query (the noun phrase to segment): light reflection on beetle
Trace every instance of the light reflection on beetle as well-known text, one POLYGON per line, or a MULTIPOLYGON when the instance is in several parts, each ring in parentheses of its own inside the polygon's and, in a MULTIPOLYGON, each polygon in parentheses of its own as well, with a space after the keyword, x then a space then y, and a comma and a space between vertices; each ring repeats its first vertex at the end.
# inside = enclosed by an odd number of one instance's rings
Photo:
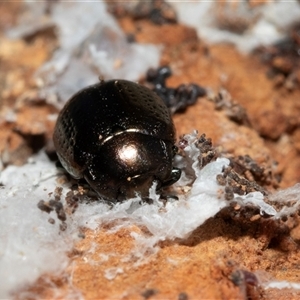
POLYGON ((78 92, 67 102, 58 117, 53 136, 54 143, 59 159, 66 170, 75 178, 84 178, 100 197, 109 201, 120 201, 133 197, 138 193, 142 197, 147 197, 153 182, 157 182, 158 190, 177 181, 181 174, 180 170, 172 166, 177 149, 175 145, 175 129, 168 109, 160 98, 152 91, 147 88, 136 83, 124 80, 112 80, 108 81, 101 81, 78 92))

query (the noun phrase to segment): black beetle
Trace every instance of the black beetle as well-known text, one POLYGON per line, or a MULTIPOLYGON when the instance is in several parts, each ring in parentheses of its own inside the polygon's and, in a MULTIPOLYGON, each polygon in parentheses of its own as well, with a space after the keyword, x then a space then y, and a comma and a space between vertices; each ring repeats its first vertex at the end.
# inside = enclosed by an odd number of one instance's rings
POLYGON ((109 81, 102 81, 79 91, 68 101, 58 116, 53 138, 55 147, 60 161, 65 169, 75 178, 84 178, 100 197, 109 201, 120 201, 133 197, 137 193, 146 198, 153 183, 157 181, 157 189, 170 185, 177 181, 182 173, 179 169, 172 166, 173 158, 177 151, 175 144, 175 129, 168 109, 160 98, 151 90, 136 83, 125 80, 111 80, 109 81))

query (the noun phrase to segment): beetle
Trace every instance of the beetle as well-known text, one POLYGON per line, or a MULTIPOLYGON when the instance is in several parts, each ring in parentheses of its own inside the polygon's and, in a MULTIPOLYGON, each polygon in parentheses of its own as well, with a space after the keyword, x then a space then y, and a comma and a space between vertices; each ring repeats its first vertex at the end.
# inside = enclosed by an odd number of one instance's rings
POLYGON ((125 80, 113 80, 105 81, 101 79, 99 83, 84 88, 71 97, 59 114, 54 131, 53 139, 58 157, 63 167, 76 179, 84 178, 91 187, 102 199, 113 202, 120 201, 134 197, 137 193, 143 198, 147 198, 149 194, 149 189, 155 181, 159 190, 174 183, 180 178, 181 170, 173 166, 173 159, 177 151, 175 144, 175 128, 169 111, 161 98, 148 88, 137 83, 125 80))

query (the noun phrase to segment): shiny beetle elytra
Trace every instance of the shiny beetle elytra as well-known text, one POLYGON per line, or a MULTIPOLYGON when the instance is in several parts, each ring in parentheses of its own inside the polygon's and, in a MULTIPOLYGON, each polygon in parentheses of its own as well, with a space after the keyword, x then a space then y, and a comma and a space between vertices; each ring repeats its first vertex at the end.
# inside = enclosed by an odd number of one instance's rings
POLYGON ((147 88, 136 83, 124 80, 111 80, 109 81, 101 81, 78 92, 68 101, 58 116, 53 138, 55 147, 60 161, 65 169, 75 178, 84 178, 100 197, 109 201, 120 201, 133 197, 138 193, 143 197, 147 197, 153 182, 157 182, 157 189, 173 184, 179 179, 181 171, 172 166, 174 156, 177 150, 175 144, 175 129, 168 109, 160 98, 153 92, 147 88))

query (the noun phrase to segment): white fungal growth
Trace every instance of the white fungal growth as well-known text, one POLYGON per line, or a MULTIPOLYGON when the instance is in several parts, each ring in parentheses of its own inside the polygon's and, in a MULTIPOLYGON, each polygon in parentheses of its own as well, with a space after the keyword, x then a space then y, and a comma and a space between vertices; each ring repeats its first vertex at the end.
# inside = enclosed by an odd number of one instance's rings
POLYGON ((283 280, 284 281, 278 281, 272 280, 274 281, 270 281, 267 283, 263 284, 264 288, 267 289, 273 288, 280 289, 293 289, 300 290, 300 284, 295 282, 291 282, 283 280))
POLYGON ((117 267, 114 267, 110 268, 105 271, 105 275, 104 276, 109 280, 113 280, 118 274, 122 274, 124 272, 122 268, 117 267))
POLYGON ((280 190, 271 195, 270 194, 269 200, 272 203, 280 203, 282 206, 281 210, 276 213, 276 217, 278 218, 282 216, 287 216, 292 214, 296 212, 300 207, 300 183, 298 183, 293 186, 285 189, 284 190, 280 190))
POLYGON ((242 205, 244 205, 250 203, 260 208, 260 213, 262 216, 265 212, 268 215, 273 216, 277 215, 277 211, 270 205, 265 202, 263 194, 260 192, 254 192, 241 196, 236 195, 235 200, 238 200, 238 203, 242 205))
POLYGON ((161 47, 149 44, 128 43, 124 32, 120 28, 116 20, 107 11, 105 1, 63 1, 55 3, 52 7, 50 14, 46 17, 45 13, 48 4, 42 1, 36 2, 27 1, 23 8, 24 14, 19 20, 19 24, 7 32, 9 37, 18 38, 32 34, 44 28, 55 26, 59 46, 50 60, 43 64, 36 73, 36 79, 41 87, 41 96, 46 98, 48 102, 58 105, 57 98, 66 101, 79 90, 98 81, 99 76, 104 80, 119 78, 135 81, 139 79, 149 68, 158 66, 160 57, 161 47))
POLYGON ((240 51, 248 53, 255 48, 262 45, 266 46, 277 42, 284 37, 287 30, 300 19, 300 8, 299 1, 295 0, 288 0, 266 1, 257 5, 251 6, 247 0, 236 1, 226 0, 221 3, 217 1, 204 1, 198 0, 186 2, 169 0, 170 4, 175 8, 180 22, 195 28, 200 38, 210 43, 230 43, 235 45, 240 51), (219 8, 222 4, 222 10, 219 8))
MULTIPOLYGON (((29 162, 21 167, 9 166, 0 174, 0 181, 3 185, 0 190, 0 272, 2 276, 0 283, 0 298, 7 298, 10 292, 26 284, 34 282, 41 274, 48 272, 57 272, 65 268, 69 261, 65 253, 71 249, 73 244, 80 236, 79 228, 87 227, 93 230, 105 223, 120 219, 126 220, 123 224, 118 223, 118 228, 134 224, 146 227, 153 236, 147 237, 133 233, 136 242, 135 255, 140 258, 137 264, 143 261, 143 254, 150 250, 154 253, 158 250, 157 242, 162 240, 188 237, 194 230, 229 204, 224 198, 224 187, 217 184, 216 176, 221 173, 223 168, 229 166, 229 160, 225 158, 219 158, 200 169, 198 165, 199 150, 195 145, 197 137, 195 132, 184 137, 189 143, 185 150, 187 158, 179 160, 178 164, 184 166, 181 182, 185 182, 185 170, 194 169, 194 181, 188 192, 184 195, 180 196, 178 201, 168 201, 163 210, 163 205, 155 191, 155 185, 150 190, 150 197, 155 201, 152 205, 140 203, 139 197, 117 204, 112 207, 104 203, 82 203, 71 217, 66 218, 67 230, 59 233, 58 221, 53 225, 47 221, 49 217, 57 218, 53 212, 49 215, 37 209, 37 204, 41 199, 49 201, 49 193, 53 192, 58 185, 57 180, 59 175, 54 164, 50 162, 43 152, 31 158, 29 162)), ((263 195, 259 192, 250 193, 244 196, 235 195, 233 200, 242 205, 252 204, 260 209, 261 214, 265 213, 276 218, 283 214, 292 214, 299 206, 300 184, 290 188, 276 193, 270 197, 270 201, 286 203, 290 200, 294 200, 294 206, 284 207, 277 213, 274 207, 264 202, 263 195)), ((119 274, 122 270, 108 270, 106 276, 111 278, 119 274)), ((61 201, 64 203, 64 196, 70 188, 65 184, 61 201)))

